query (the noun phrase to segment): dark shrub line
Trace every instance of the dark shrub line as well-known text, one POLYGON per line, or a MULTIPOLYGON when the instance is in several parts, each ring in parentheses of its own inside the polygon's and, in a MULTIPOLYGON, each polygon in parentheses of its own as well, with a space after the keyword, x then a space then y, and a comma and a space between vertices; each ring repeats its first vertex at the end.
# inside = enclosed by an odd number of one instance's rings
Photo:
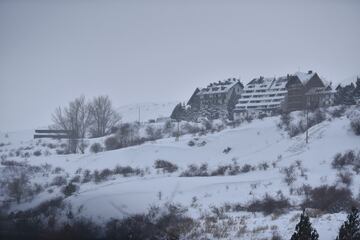
POLYGON ((211 171, 208 170, 208 164, 204 163, 200 165, 192 164, 187 167, 187 169, 180 174, 180 177, 194 177, 215 176, 236 175, 250 172, 251 171, 260 170, 264 171, 268 169, 269 165, 266 163, 261 163, 257 166, 253 166, 249 164, 245 164, 242 166, 238 165, 236 161, 234 161, 234 163, 226 165, 222 165, 218 166, 215 170, 211 171))
POLYGON ((165 160, 162 160, 158 159, 160 160, 156 160, 154 166, 155 169, 162 169, 163 172, 172 173, 178 170, 178 166, 177 165, 165 160))
POLYGON ((81 183, 86 183, 92 181, 96 183, 101 183, 99 182, 107 181, 109 177, 116 175, 122 175, 123 177, 138 176, 143 176, 145 173, 145 171, 138 168, 133 168, 129 166, 125 166, 125 167, 121 166, 117 166, 113 169, 104 169, 101 171, 96 170, 92 173, 88 170, 84 170, 83 173, 82 179, 81 183))

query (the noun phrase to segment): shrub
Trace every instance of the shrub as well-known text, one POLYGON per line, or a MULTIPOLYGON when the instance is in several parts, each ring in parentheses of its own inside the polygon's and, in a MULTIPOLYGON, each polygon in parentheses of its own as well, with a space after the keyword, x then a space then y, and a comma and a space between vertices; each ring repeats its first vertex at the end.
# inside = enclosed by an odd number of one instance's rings
POLYGON ((68 152, 67 150, 60 149, 56 149, 56 154, 60 155, 64 155, 69 153, 68 152))
POLYGON ((279 128, 282 129, 288 130, 290 124, 292 119, 291 118, 290 114, 288 113, 283 113, 280 117, 280 123, 278 125, 279 128))
POLYGON ((267 118, 267 114, 265 113, 261 113, 256 117, 261 120, 265 118, 266 116, 267 118))
POLYGON ((211 176, 222 176, 226 175, 229 170, 231 169, 231 165, 224 165, 222 166, 217 166, 219 167, 215 170, 211 172, 211 176))
POLYGON ((344 184, 348 187, 351 185, 353 180, 352 175, 350 172, 346 171, 347 172, 340 172, 337 174, 339 181, 340 182, 344 184))
POLYGON ((70 181, 72 183, 80 183, 81 177, 78 175, 74 176, 70 181))
POLYGON ((93 174, 93 178, 95 183, 98 183, 104 180, 106 179, 102 179, 100 176, 100 175, 99 171, 95 170, 93 174))
POLYGON ((315 208, 325 212, 332 213, 336 213, 341 211, 345 211, 349 210, 349 207, 357 204, 352 197, 352 194, 350 190, 346 188, 338 188, 335 186, 330 186, 324 185, 319 187, 315 188, 310 191, 309 198, 304 201, 302 205, 305 207, 315 208))
POLYGON ((254 118, 253 116, 249 114, 249 115, 246 116, 245 119, 248 123, 252 122, 254 118))
POLYGON ((20 203, 21 199, 26 195, 29 190, 29 180, 27 175, 24 174, 26 173, 21 173, 19 177, 17 178, 12 179, 8 184, 7 188, 9 196, 15 198, 16 202, 19 203, 20 203))
POLYGON ((162 136, 162 131, 161 129, 157 129, 154 127, 150 125, 148 126, 147 126, 145 130, 147 135, 149 139, 149 140, 153 141, 159 139, 160 139, 164 136, 162 136))
POLYGON ((243 173, 246 173, 252 170, 253 167, 251 165, 247 164, 245 164, 241 169, 240 171, 243 173))
POLYGON ((188 121, 187 123, 186 123, 182 126, 182 130, 184 133, 188 133, 193 134, 197 133, 201 131, 201 127, 200 129, 198 126, 190 124, 188 121))
POLYGON ((352 129, 355 134, 356 135, 360 135, 360 110, 358 109, 354 109, 356 110, 353 110, 348 113, 348 117, 350 120, 350 124, 352 129))
POLYGON ((356 135, 360 135, 360 118, 358 119, 352 119, 350 123, 351 125, 351 127, 353 131, 355 134, 356 135))
MULTIPOLYGON (((218 168, 211 172, 211 176, 217 176, 232 175, 236 175, 242 173, 242 169, 240 167, 237 163, 238 162, 234 161, 233 164, 218 166, 218 168)), ((251 166, 249 164, 250 168, 251 170, 251 166)))
POLYGON ((53 149, 57 147, 56 145, 52 143, 48 143, 47 146, 48 148, 53 149))
POLYGON ((117 165, 113 171, 114 174, 119 174, 124 176, 125 177, 133 175, 140 175, 144 174, 143 171, 137 168, 133 168, 129 166, 124 167, 118 166, 117 165))
POLYGON ((42 154, 41 150, 37 150, 33 152, 33 155, 36 156, 41 156, 42 154))
POLYGON ((187 177, 204 176, 209 176, 208 169, 206 168, 208 168, 207 164, 203 164, 199 166, 195 165, 196 164, 192 164, 190 165, 189 165, 187 170, 186 170, 180 174, 180 177, 187 177))
POLYGON ((296 181, 295 167, 296 166, 292 165, 291 166, 283 168, 282 170, 281 168, 281 172, 285 175, 284 178, 285 184, 286 182, 289 187, 294 181, 296 181))
POLYGON ((163 127, 163 133, 166 134, 170 134, 172 131, 174 127, 174 125, 171 120, 167 120, 169 121, 166 121, 163 127))
POLYGON ((186 239, 185 235, 189 233, 194 226, 193 220, 191 218, 184 216, 184 213, 174 206, 169 206, 166 212, 160 215, 157 210, 156 212, 150 212, 147 214, 138 214, 120 220, 114 219, 107 223, 106 228, 106 239, 131 239, 135 240, 150 239, 149 236, 153 239, 186 239))
POLYGON ((19 162, 12 160, 2 160, 1 163, 2 165, 10 167, 10 166, 21 167, 25 167, 27 166, 26 162, 19 162))
POLYGON ((157 169, 162 169, 164 173, 165 172, 172 173, 176 171, 177 171, 178 167, 177 165, 172 163, 168 161, 162 160, 156 160, 155 163, 154 167, 157 169))
POLYGON ((195 146, 195 142, 192 140, 191 139, 188 143, 188 146, 192 147, 195 146))
POLYGON ((105 146, 106 150, 114 150, 119 148, 120 147, 119 143, 115 137, 111 136, 111 137, 106 138, 105 142, 105 146))
POLYGON ((59 173, 64 171, 65 170, 60 167, 56 167, 52 172, 54 174, 59 174, 59 173))
POLYGON ((258 165, 258 169, 261 170, 265 171, 269 168, 269 164, 265 162, 263 163, 261 163, 258 165))
POLYGON ((67 184, 67 181, 65 177, 63 176, 58 176, 54 177, 54 178, 51 183, 50 186, 61 186, 67 184))
POLYGON ((354 151, 347 151, 347 152, 343 154, 339 153, 335 155, 334 159, 332 162, 332 167, 336 169, 341 169, 345 167, 345 166, 352 165, 357 161, 360 161, 360 159, 357 159, 357 156, 356 156, 354 151))
POLYGON ((90 170, 86 170, 83 172, 83 176, 82 183, 86 183, 91 181, 92 180, 92 176, 90 170))
POLYGON ((262 212, 266 215, 272 214, 273 213, 277 214, 281 214, 285 212, 285 210, 289 208, 291 205, 288 199, 286 198, 281 194, 279 198, 277 199, 272 197, 267 194, 266 194, 263 200, 254 200, 248 204, 247 209, 247 211, 256 212, 262 212))
POLYGON ((270 240, 282 240, 281 234, 280 236, 278 232, 274 232, 273 231, 272 236, 270 240))
POLYGON ((307 115, 302 112, 297 112, 293 113, 298 115, 294 118, 289 114, 283 114, 280 118, 280 122, 278 126, 288 132, 289 136, 293 137, 301 133, 303 133, 309 128, 324 121, 326 118, 325 111, 322 109, 316 109, 315 111, 311 112, 308 113, 308 118, 305 116, 307 115))
POLYGON ((231 150, 232 148, 231 147, 227 147, 227 148, 223 150, 223 153, 228 154, 231 150))
POLYGON ((113 175, 113 171, 110 171, 112 170, 105 168, 107 169, 103 169, 100 173, 99 176, 101 180, 106 180, 109 176, 113 175))
POLYGON ((61 229, 55 232, 54 234, 57 239, 83 239, 92 240, 99 239, 101 234, 100 227, 90 219, 82 218, 77 218, 71 221, 71 223, 65 224, 64 224, 61 229))
POLYGON ((65 186, 62 190, 63 194, 67 197, 71 196, 77 189, 77 186, 70 182, 70 183, 65 186))
POLYGON ((334 118, 338 118, 344 115, 346 108, 346 107, 342 105, 343 106, 338 106, 333 109, 331 110, 333 111, 329 111, 330 115, 334 118))
POLYGON ((104 151, 103 150, 103 148, 100 143, 95 143, 91 145, 90 150, 92 153, 96 153, 104 151))
POLYGON ((207 143, 206 141, 203 141, 199 143, 196 145, 199 147, 205 146, 207 143))

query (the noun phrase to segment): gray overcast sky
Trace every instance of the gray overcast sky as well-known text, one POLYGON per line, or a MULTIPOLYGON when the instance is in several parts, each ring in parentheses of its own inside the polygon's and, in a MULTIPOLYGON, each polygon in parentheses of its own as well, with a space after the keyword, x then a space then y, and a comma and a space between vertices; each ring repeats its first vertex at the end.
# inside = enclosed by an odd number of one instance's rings
POLYGON ((193 88, 230 77, 240 77, 244 83, 257 76, 278 76, 300 70, 313 69, 329 80, 337 81, 360 73, 360 0, 326 0, 296 1, 292 0, 262 1, 167 0, 120 1, 100 0, 96 1, 86 0, 57 1, 53 0, 0 0, 0 130, 26 129, 51 124, 51 114, 55 108, 82 94, 89 98, 101 94, 108 94, 117 106, 137 102, 154 102, 180 99, 184 100, 191 95, 193 88))

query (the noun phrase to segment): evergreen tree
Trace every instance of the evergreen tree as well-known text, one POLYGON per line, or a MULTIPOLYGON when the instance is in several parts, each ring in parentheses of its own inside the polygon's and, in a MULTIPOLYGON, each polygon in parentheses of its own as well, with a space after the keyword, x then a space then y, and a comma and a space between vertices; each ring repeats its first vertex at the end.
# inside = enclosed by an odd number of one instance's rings
POLYGON ((176 105, 170 117, 172 118, 170 119, 173 119, 177 121, 180 121, 184 119, 186 115, 186 110, 184 106, 180 103, 177 105, 176 105))
POLYGON ((344 91, 343 87, 339 84, 336 89, 335 100, 335 104, 338 105, 343 104, 344 100, 344 91))
POLYGON ((358 77, 356 82, 356 86, 353 92, 354 97, 360 98, 360 78, 358 77))
POLYGON ((354 96, 353 95, 355 88, 354 84, 352 82, 351 84, 344 87, 343 90, 343 104, 347 105, 351 105, 355 104, 354 96))
POLYGON ((300 222, 296 225, 294 234, 292 235, 291 240, 318 240, 319 236, 316 230, 317 229, 312 228, 311 224, 309 220, 309 218, 306 214, 304 209, 302 215, 301 213, 300 222))
POLYGON ((347 217, 347 219, 344 223, 340 228, 338 238, 337 236, 336 240, 360 240, 360 222, 359 211, 355 208, 353 208, 351 212, 347 217))

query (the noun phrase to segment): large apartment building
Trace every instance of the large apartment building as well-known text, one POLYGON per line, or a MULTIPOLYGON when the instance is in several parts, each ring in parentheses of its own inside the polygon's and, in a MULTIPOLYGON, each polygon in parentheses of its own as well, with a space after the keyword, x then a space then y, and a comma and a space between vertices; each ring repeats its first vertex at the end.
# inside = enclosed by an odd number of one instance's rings
POLYGON ((334 103, 334 92, 329 84, 327 84, 314 72, 310 71, 306 73, 298 72, 292 75, 283 76, 278 78, 266 78, 262 77, 251 80, 245 87, 241 96, 234 110, 234 119, 239 119, 250 114, 253 115, 265 114, 269 115, 281 111, 288 112, 298 110, 302 110, 306 108, 314 108, 331 105, 334 103))
POLYGON ((281 108, 281 105, 287 92, 286 87, 287 79, 286 77, 274 78, 267 78, 261 77, 251 80, 244 88, 243 93, 235 107, 234 112, 234 119, 239 118, 250 113, 251 114, 256 114, 263 113, 268 114, 277 110, 281 108))

